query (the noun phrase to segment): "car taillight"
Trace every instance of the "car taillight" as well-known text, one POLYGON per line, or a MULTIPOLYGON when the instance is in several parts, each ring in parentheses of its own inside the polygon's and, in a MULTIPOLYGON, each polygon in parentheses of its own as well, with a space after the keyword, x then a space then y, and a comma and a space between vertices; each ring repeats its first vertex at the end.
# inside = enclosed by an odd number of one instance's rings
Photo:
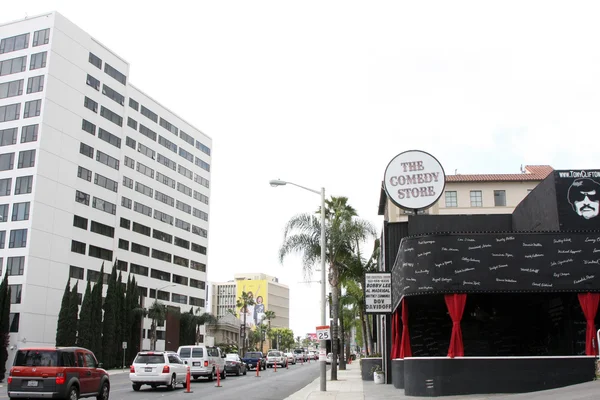
POLYGON ((130 373, 135 373, 135 368, 132 364, 130 367, 130 373))
POLYGON ((168 365, 165 365, 163 368, 162 373, 169 373, 170 371, 170 369, 168 365))
POLYGON ((55 383, 58 385, 61 385, 65 384, 65 377, 63 373, 57 373, 57 375, 55 379, 55 383))
POLYGON ((208 361, 204 361, 204 367, 208 367, 209 364, 208 361))
POLYGON ((10 384, 12 381, 12 376, 9 376, 7 379, 7 383, 10 384))

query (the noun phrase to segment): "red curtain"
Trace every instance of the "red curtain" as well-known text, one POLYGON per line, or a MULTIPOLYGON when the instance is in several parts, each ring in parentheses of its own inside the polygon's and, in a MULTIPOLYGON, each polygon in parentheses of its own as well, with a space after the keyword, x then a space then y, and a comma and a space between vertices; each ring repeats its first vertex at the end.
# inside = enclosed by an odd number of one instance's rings
POLYGON ((448 353, 448 357, 453 358, 457 356, 462 358, 464 355, 464 349, 460 324, 463 314, 466 302, 466 294, 449 294, 445 296, 445 301, 453 324, 449 349, 448 353))
POLYGON ((595 323, 594 320, 598 309, 600 298, 600 294, 596 293, 579 293, 578 298, 587 322, 586 333, 586 355, 594 356, 598 354, 597 348, 595 323))
POLYGON ((400 358, 400 338, 399 329, 400 325, 399 314, 400 312, 398 308, 392 315, 392 339, 391 358, 393 359, 400 358))
POLYGON ((402 323, 402 334, 401 339, 400 352, 399 357, 402 358, 408 357, 412 357, 412 353, 410 345, 410 340, 408 328, 408 312, 406 302, 406 296, 402 300, 402 313, 401 317, 402 323))

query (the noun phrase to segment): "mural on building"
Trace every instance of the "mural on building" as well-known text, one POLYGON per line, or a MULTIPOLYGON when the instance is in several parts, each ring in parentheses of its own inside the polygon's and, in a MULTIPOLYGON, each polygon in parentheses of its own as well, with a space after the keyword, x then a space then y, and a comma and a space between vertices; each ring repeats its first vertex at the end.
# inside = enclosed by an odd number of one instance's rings
POLYGON ((264 317, 268 306, 267 285, 268 285, 266 280, 240 280, 237 284, 237 290, 236 299, 240 298, 243 292, 248 293, 254 300, 254 305, 248 305, 245 310, 244 307, 236 310, 238 318, 244 321, 244 312, 246 315, 246 325, 251 328, 254 328, 258 325, 264 322, 264 317))
POLYGON ((597 218, 600 212, 600 171, 596 170, 586 170, 578 171, 564 170, 555 172, 555 182, 560 224, 562 229, 569 230, 583 230, 598 229, 600 222, 600 218, 597 218))

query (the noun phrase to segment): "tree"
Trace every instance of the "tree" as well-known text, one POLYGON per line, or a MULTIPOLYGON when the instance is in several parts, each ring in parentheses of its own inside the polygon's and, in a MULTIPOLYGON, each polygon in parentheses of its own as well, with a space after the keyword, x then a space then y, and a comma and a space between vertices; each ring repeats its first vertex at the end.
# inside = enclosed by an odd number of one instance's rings
POLYGON ((102 305, 103 284, 104 276, 104 265, 103 263, 96 282, 92 290, 91 323, 92 328, 91 345, 90 349, 95 355, 98 360, 103 360, 102 341, 102 320, 103 322, 102 305))
POLYGON ((151 350, 156 350, 157 334, 157 326, 163 323, 166 319, 167 313, 167 309, 165 305, 155 300, 152 304, 147 311, 147 315, 151 320, 150 334, 151 346, 151 350))
MULTIPOLYGON (((124 332, 123 330, 125 322, 124 308, 125 306, 125 286, 122 281, 122 274, 120 270, 116 276, 115 289, 115 305, 114 312, 116 324, 115 329, 114 352, 119 357, 115 357, 115 366, 122 366, 123 360, 123 354, 126 350, 122 348, 122 342, 127 341, 127 340, 124 336, 124 332)), ((117 269, 117 262, 115 262, 114 266, 115 272, 117 269)))
POLYGON ((83 298, 82 304, 79 316, 79 323, 78 338, 77 342, 78 346, 89 349, 91 348, 92 332, 91 314, 92 304, 91 284, 89 280, 88 280, 85 292, 83 298))
POLYGON ((195 328, 196 333, 195 338, 195 344, 199 344, 201 342, 200 337, 201 335, 200 330, 200 326, 207 324, 217 324, 218 320, 215 316, 210 313, 206 312, 202 312, 200 308, 197 308, 193 318, 192 317, 192 322, 195 328))
POLYGON ((68 318, 67 331, 67 342, 66 346, 72 346, 76 345, 77 341, 78 323, 79 301, 78 292, 78 282, 76 282, 71 291, 69 298, 68 318))
MULTIPOLYGON (((69 326, 69 314, 70 292, 70 278, 68 278, 64 291, 58 316, 56 336, 55 341, 57 346, 65 346, 69 345, 68 340, 69 342, 68 334, 69 326)), ((0 296, 2 295, 0 292, 0 296)))
POLYGON ((117 299, 117 280, 116 265, 113 266, 108 282, 107 292, 103 307, 104 313, 104 317, 102 327, 102 344, 104 365, 108 368, 112 368, 116 366, 115 341, 116 341, 117 317, 116 311, 118 306, 117 299))
MULTIPOLYGON (((273 328, 271 331, 271 337, 276 340, 277 345, 276 348, 282 351, 284 350, 291 349, 294 345, 294 338, 293 331, 288 328, 273 328)), ((271 347, 274 348, 276 347, 271 347)))
POLYGON ((193 322, 194 312, 192 306, 187 313, 181 313, 180 324, 179 345, 191 345, 195 344, 196 335, 195 326, 193 322))
POLYGON ((247 307, 255 304, 253 297, 243 290, 241 296, 237 299, 236 304, 237 307, 243 315, 243 319, 242 350, 242 354, 246 353, 247 326, 247 320, 246 322, 247 312, 247 307))
MULTIPOLYGON (((268 336, 269 334, 270 336, 271 326, 271 321, 276 318, 276 314, 275 312, 271 310, 266 310, 265 313, 263 320, 264 321, 266 320, 268 323, 268 328, 266 332, 268 336)), ((273 344, 271 339, 270 348, 273 348, 273 344)), ((262 349, 262 344, 261 347, 262 349)))
POLYGON ((2 382, 6 372, 6 363, 8 359, 9 331, 10 333, 10 317, 11 295, 11 290, 8 284, 8 272, 7 270, 0 286, 0 382, 2 382))
MULTIPOLYGON (((358 218, 355 210, 349 205, 347 197, 331 197, 326 203, 325 207, 326 263, 329 268, 328 279, 332 289, 332 352, 335 360, 339 353, 337 339, 338 339, 339 299, 341 292, 339 262, 351 252, 354 243, 360 243, 376 235, 376 231, 372 224, 358 218)), ((316 215, 302 214, 292 218, 286 225, 284 231, 284 240, 279 252, 280 263, 288 254, 297 253, 302 254, 302 263, 305 276, 310 277, 314 266, 320 261, 321 247, 321 221, 316 215)), ((331 380, 337 380, 337 364, 332 362, 331 371, 331 380)), ((320 214, 321 210, 317 210, 316 214, 320 214)))
POLYGON ((145 310, 141 307, 139 290, 134 275, 128 285, 126 298, 127 308, 128 322, 126 331, 128 332, 127 362, 130 364, 134 359, 138 351, 140 351, 141 339, 141 325, 145 310))

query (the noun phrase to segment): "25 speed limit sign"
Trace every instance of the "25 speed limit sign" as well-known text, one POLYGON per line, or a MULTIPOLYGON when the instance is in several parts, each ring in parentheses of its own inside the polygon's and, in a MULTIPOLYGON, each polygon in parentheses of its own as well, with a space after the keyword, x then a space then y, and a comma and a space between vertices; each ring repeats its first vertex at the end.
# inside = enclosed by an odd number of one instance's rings
POLYGON ((317 339, 320 340, 330 340, 331 338, 330 330, 330 326, 317 326, 316 329, 317 339))

